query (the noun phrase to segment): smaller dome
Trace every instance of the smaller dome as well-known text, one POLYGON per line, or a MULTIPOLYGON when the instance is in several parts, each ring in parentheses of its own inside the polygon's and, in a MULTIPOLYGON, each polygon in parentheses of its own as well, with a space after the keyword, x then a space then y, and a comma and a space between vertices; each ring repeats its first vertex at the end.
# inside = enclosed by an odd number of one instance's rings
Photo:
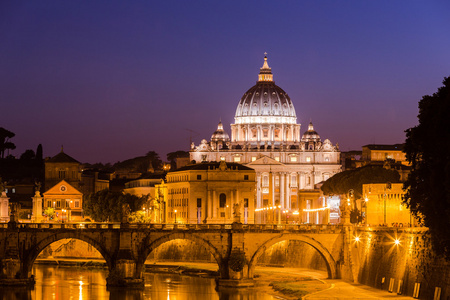
POLYGON ((320 142, 321 140, 319 135, 314 129, 312 122, 310 122, 308 128, 308 129, 303 135, 301 141, 304 142, 320 142))
POLYGON ((211 142, 227 142, 230 140, 229 136, 223 129, 223 125, 221 121, 220 121, 218 125, 217 130, 212 134, 211 138, 211 142))

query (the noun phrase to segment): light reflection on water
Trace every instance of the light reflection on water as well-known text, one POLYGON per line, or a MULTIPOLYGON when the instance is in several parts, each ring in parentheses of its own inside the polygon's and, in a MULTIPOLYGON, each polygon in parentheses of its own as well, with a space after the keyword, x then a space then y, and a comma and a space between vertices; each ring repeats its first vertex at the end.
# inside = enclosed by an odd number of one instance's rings
POLYGON ((59 267, 40 265, 34 265, 33 270, 36 282, 34 290, 14 289, 0 289, 0 294, 4 300, 87 300, 91 299, 100 300, 142 300, 146 299, 177 300, 203 299, 232 300, 274 300, 272 296, 260 292, 256 289, 221 289, 217 291, 214 279, 197 277, 183 276, 176 274, 145 274, 145 290, 112 289, 107 292, 106 285, 107 270, 78 268, 74 267, 59 267))

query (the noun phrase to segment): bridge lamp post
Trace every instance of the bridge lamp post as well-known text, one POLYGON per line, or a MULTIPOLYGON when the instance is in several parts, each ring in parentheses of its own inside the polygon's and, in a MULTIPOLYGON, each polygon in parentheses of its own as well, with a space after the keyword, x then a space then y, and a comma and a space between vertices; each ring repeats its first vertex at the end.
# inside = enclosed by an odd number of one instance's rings
POLYGON ((297 216, 297 223, 299 223, 298 217, 299 213, 298 209, 296 212, 295 210, 292 214, 297 216))
POLYGON ((62 223, 64 223, 64 214, 66 211, 66 209, 62 209, 62 214, 61 215, 62 219, 62 223))
POLYGON ((173 223, 177 223, 177 211, 175 208, 174 212, 175 216, 175 222, 173 223))
POLYGON ((364 201, 365 211, 365 224, 367 227, 368 221, 368 205, 367 207, 369 199, 368 198, 366 194, 364 201))
POLYGON ((278 205, 278 224, 281 224, 281 205, 278 205))

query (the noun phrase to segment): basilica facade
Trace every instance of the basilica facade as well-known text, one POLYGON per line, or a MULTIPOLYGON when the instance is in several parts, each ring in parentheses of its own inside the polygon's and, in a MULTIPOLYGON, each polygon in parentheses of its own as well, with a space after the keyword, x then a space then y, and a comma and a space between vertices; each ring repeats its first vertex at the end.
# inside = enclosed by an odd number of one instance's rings
POLYGON ((231 124, 231 138, 223 128, 223 124, 219 122, 217 129, 212 135, 209 141, 205 139, 198 145, 191 144, 190 159, 196 163, 218 161, 239 163, 256 170, 256 182, 254 202, 255 212, 255 221, 259 223, 278 220, 282 218, 281 212, 297 216, 297 222, 303 222, 304 211, 308 211, 308 219, 310 223, 309 212, 317 208, 323 210, 326 203, 302 196, 315 190, 316 184, 326 180, 341 170, 340 159, 340 152, 337 144, 333 145, 329 139, 322 140, 311 121, 305 131, 301 135, 301 124, 298 124, 294 105, 287 93, 275 84, 272 72, 265 56, 263 65, 259 73, 257 83, 246 92, 238 103, 233 124, 231 124))

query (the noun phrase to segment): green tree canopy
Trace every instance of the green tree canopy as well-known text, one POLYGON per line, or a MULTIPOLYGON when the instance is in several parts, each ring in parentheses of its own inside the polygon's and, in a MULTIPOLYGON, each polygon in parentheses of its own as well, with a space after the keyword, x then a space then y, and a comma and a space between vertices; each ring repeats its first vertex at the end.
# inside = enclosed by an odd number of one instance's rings
POLYGON ((84 201, 83 205, 83 209, 86 215, 98 222, 103 222, 107 221, 114 222, 118 222, 122 221, 124 217, 128 217, 129 214, 142 209, 144 203, 148 200, 148 196, 139 197, 135 195, 127 194, 120 192, 105 190, 103 190, 96 193, 88 195, 84 201))
POLYGON ((443 254, 450 260, 450 154, 449 150, 450 144, 450 76, 443 81, 444 86, 440 87, 437 92, 432 95, 423 96, 419 103, 419 125, 406 130, 406 142, 404 150, 407 160, 412 164, 412 170, 404 186, 407 191, 405 197, 405 202, 415 216, 429 228, 433 245, 437 253, 443 254))
POLYGON ((379 166, 368 165, 363 167, 351 170, 347 170, 336 174, 323 183, 321 189, 325 195, 340 195, 348 193, 349 190, 353 189, 355 198, 362 198, 362 192, 363 184, 376 183, 386 183, 388 182, 395 183, 399 182, 400 176, 397 171, 379 166))
POLYGON ((9 149, 10 150, 14 150, 16 147, 14 143, 10 142, 10 139, 14 137, 15 135, 14 133, 2 127, 0 127, 0 158, 4 158, 5 151, 9 149))

